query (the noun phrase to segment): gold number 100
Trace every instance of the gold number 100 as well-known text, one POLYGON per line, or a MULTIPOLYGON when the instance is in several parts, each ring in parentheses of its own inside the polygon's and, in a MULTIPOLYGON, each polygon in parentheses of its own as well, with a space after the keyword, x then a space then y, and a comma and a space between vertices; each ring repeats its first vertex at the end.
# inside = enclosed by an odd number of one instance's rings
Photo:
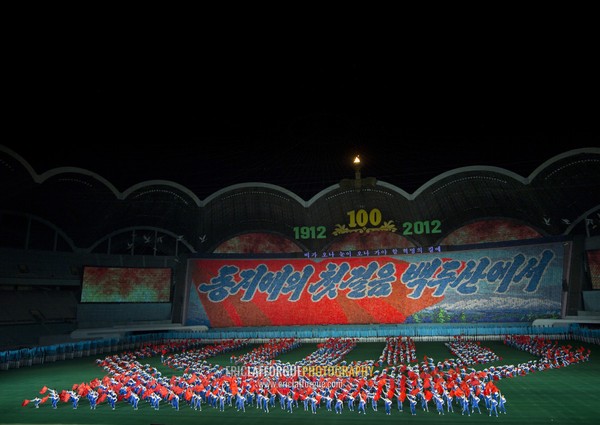
POLYGON ((365 209, 353 210, 346 213, 349 217, 349 227, 365 227, 368 223, 372 226, 377 226, 381 223, 382 219, 382 215, 379 209, 375 208, 367 212, 365 209))

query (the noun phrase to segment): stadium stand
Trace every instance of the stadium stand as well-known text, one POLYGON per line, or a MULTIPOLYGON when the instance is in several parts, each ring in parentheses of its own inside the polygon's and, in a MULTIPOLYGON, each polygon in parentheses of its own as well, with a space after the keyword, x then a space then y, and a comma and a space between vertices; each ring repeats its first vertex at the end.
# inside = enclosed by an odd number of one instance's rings
POLYGON ((600 307, 587 252, 600 250, 600 148, 590 148, 567 152, 545 162, 527 178, 494 167, 468 167, 443 173, 412 194, 371 177, 358 181, 343 180, 306 201, 282 187, 259 183, 249 183, 223 188, 202 201, 189 189, 171 182, 155 181, 143 182, 122 192, 96 173, 71 167, 51 170, 39 176, 20 155, 0 145, 0 191, 3 201, 0 211, 0 344, 2 368, 19 367, 41 361, 53 361, 95 351, 120 349, 148 339, 192 335, 209 340, 232 337, 257 339, 293 336, 315 340, 331 337, 358 337, 375 340, 392 335, 406 335, 434 340, 460 334, 482 339, 513 333, 532 332, 574 336, 595 340, 600 317, 600 307), (529 245, 563 245, 561 275, 556 278, 561 289, 560 312, 556 317, 509 322, 481 323, 382 323, 305 326, 212 326, 207 322, 187 324, 190 313, 190 261, 207 258, 321 258, 325 253, 398 249, 408 254, 436 248, 451 255, 476 250, 514 249, 529 245), (81 303, 81 288, 86 266, 142 269, 167 268, 173 271, 168 302, 116 303, 81 303), (348 232, 348 211, 357 212, 366 204, 389 220, 374 232, 348 232), (400 235, 398 230, 405 224, 433 225, 434 219, 444 224, 439 233, 423 231, 400 235), (290 229, 298 229, 312 222, 328 230, 323 238, 295 236, 290 229))

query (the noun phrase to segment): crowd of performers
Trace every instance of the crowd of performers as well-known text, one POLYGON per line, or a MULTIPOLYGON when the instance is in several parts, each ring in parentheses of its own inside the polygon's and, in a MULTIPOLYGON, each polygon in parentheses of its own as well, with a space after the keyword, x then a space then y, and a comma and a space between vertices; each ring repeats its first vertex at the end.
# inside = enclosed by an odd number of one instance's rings
POLYGON ((301 410, 315 414, 322 411, 338 414, 377 412, 381 406, 387 416, 396 411, 414 415, 432 410, 440 415, 452 413, 465 415, 480 414, 495 416, 506 413, 506 399, 496 384, 498 380, 556 367, 562 367, 589 359, 590 349, 562 346, 538 336, 506 336, 504 343, 541 357, 519 365, 492 366, 477 372, 471 365, 495 358, 489 349, 457 337, 449 346, 457 358, 436 362, 426 355, 421 362, 389 364, 388 359, 414 359, 414 342, 408 337, 389 338, 379 361, 345 362, 344 357, 357 343, 356 339, 331 338, 297 365, 284 364, 273 358, 298 345, 295 339, 272 340, 243 356, 230 358, 232 363, 244 362, 243 374, 231 373, 230 367, 210 364, 208 358, 242 347, 247 342, 230 340, 197 349, 189 345, 149 345, 135 351, 96 360, 106 373, 103 378, 75 384, 69 389, 60 391, 44 386, 39 392, 42 397, 24 400, 22 406, 33 404, 37 409, 49 399, 53 409, 58 408, 59 403, 69 403, 73 409, 78 409, 80 400, 88 400, 87 406, 92 410, 104 404, 115 410, 117 403, 130 405, 136 411, 141 400, 157 411, 164 405, 177 410, 183 407, 199 411, 206 408, 244 412, 249 408, 260 409, 267 413, 277 407, 289 413, 301 410), (143 359, 160 355, 164 364, 182 374, 167 377, 149 364, 142 364, 143 359), (272 375, 269 370, 294 370, 293 374, 272 375), (270 368, 252 369, 269 361, 270 368), (383 369, 373 370, 375 364, 383 365, 383 369))
POLYGON ((478 341, 470 341, 472 342, 464 341, 460 338, 456 338, 452 341, 448 342, 445 344, 452 354, 456 356, 457 361, 467 364, 471 364, 476 363, 481 364, 493 362, 501 360, 493 351, 485 347, 481 347, 481 343, 478 341))
POLYGON ((407 364, 417 361, 416 352, 416 348, 413 339, 401 337, 387 337, 385 342, 386 344, 376 364, 376 366, 388 365, 407 364))
POLYGON ((282 339, 272 339, 267 343, 259 346, 239 357, 231 356, 231 361, 238 364, 242 364, 267 362, 276 357, 300 346, 299 340, 294 338, 286 338, 282 339))

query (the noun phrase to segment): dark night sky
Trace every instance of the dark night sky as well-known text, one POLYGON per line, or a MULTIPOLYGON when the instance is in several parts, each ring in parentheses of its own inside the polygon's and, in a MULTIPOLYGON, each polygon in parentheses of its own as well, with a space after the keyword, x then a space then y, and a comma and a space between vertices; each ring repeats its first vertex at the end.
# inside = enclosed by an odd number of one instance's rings
POLYGON ((321 46, 320 50, 257 51, 246 45, 235 51, 173 52, 165 47, 121 46, 117 48, 96 44, 82 52, 74 45, 53 46, 40 41, 33 50, 10 52, 9 78, 3 84, 6 124, 2 143, 24 157, 38 173, 60 166, 75 166, 99 173, 121 190, 146 179, 167 179, 187 186, 202 199, 227 185, 246 182, 263 182, 281 185, 306 199, 344 178, 354 178, 350 160, 359 153, 364 161, 363 177, 376 177, 412 193, 434 176, 461 166, 484 165, 503 167, 525 176, 554 155, 576 148, 599 146, 597 126, 597 66, 590 56, 566 47, 516 51, 457 51, 439 46, 437 52, 334 49, 321 46))

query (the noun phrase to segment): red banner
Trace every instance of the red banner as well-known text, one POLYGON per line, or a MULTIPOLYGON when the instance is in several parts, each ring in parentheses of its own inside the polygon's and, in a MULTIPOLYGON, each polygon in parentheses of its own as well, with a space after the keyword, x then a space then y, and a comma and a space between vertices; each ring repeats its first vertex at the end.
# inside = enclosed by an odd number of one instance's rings
POLYGON ((197 295, 212 327, 291 325, 396 323, 403 323, 408 316, 440 301, 444 298, 431 296, 432 290, 425 290, 419 298, 406 302, 409 295, 413 290, 401 283, 400 278, 409 264, 392 257, 312 260, 308 259, 204 259, 191 261, 191 279, 197 295))

